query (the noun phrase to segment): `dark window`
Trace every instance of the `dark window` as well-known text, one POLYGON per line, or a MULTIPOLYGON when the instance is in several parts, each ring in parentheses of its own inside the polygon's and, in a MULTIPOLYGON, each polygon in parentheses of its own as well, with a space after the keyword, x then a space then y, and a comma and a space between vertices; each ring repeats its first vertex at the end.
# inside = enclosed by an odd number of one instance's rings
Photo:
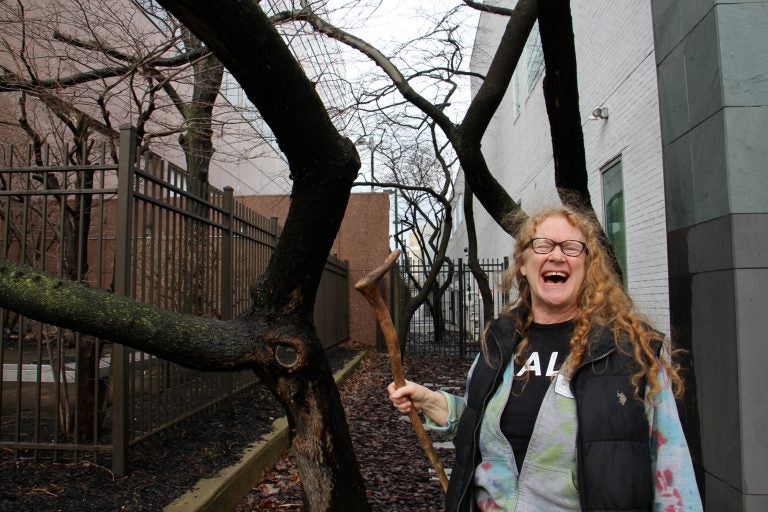
POLYGON ((617 159, 604 167, 602 172, 604 219, 604 226, 607 236, 613 247, 617 259, 622 270, 624 283, 626 286, 627 280, 626 237, 626 228, 623 192, 623 181, 621 160, 617 159))

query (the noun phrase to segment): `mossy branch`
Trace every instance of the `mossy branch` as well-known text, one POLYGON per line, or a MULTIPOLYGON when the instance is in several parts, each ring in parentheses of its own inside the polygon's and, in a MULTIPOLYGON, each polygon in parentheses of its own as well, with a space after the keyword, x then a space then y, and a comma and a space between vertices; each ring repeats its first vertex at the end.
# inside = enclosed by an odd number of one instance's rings
POLYGON ((253 368, 257 363, 257 355, 266 349, 263 336, 256 333, 254 324, 236 320, 225 321, 171 312, 118 295, 49 274, 9 260, 0 259, 0 306, 20 313, 29 318, 132 347, 193 369, 208 370, 227 370, 253 368))

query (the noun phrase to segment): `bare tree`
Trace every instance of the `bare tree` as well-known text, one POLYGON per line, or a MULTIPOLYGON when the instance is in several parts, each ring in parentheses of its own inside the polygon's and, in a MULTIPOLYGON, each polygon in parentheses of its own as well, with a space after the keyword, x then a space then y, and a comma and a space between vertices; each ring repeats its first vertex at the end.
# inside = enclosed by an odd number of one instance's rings
MULTIPOLYGON (((19 1, 3 5, 2 16, 8 29, 3 40, 3 63, 9 66, 0 81, 0 91, 18 96, 18 125, 31 141, 37 165, 43 166, 42 149, 46 141, 60 148, 45 164, 82 165, 92 163, 91 150, 98 139, 109 142, 112 161, 118 161, 110 110, 121 112, 124 108, 121 98, 129 100, 145 152, 153 135, 182 132, 179 141, 187 158, 191 192, 200 196, 204 195, 212 147, 212 112, 219 90, 223 67, 198 39, 171 17, 156 18, 170 36, 150 38, 146 31, 139 31, 141 23, 122 22, 121 18, 138 12, 129 5, 98 2, 31 5, 29 9, 19 1), (181 123, 157 110, 164 104, 157 97, 163 90, 180 115, 181 123), (179 85, 185 86, 187 70, 190 77, 191 99, 185 102, 175 88, 179 85), (51 115, 27 115, 30 98, 51 115), (54 69, 51 62, 60 54, 68 55, 68 63, 54 69), (183 56, 170 58, 165 55, 177 47, 183 48, 183 56)), ((73 280, 86 280, 89 272, 89 236, 93 195, 84 192, 75 201, 59 194, 62 223, 62 275, 73 280)), ((62 431, 70 433, 73 425, 78 425, 77 439, 84 440, 94 433, 92 426, 102 424, 94 415, 103 409, 96 407, 98 345, 92 337, 79 335, 76 343, 78 415, 72 422, 68 410, 62 413, 62 431)), ((184 287, 196 293, 184 294, 190 304, 184 310, 193 313, 199 309, 197 297, 205 296, 199 282, 201 268, 190 268, 181 273, 184 287)), ((36 173, 31 176, 48 189, 63 189, 55 173, 36 173)), ((77 173, 76 189, 87 190, 93 188, 94 170, 77 173)), ((205 240, 206 225, 190 222, 187 237, 205 240)), ((203 265, 202 259, 190 257, 181 260, 190 265, 203 265)), ((72 344, 62 337, 58 343, 72 344)), ((63 407, 69 407, 69 400, 63 400, 63 407)))
POLYGON ((405 353, 411 322, 415 314, 422 306, 426 306, 433 324, 436 341, 441 339, 445 330, 441 298, 452 281, 454 263, 445 256, 453 225, 451 200, 453 195, 452 170, 457 164, 448 144, 439 145, 433 125, 423 122, 428 138, 425 143, 419 144, 418 137, 415 142, 405 145, 398 144, 406 137, 393 138, 393 147, 383 154, 387 174, 379 184, 397 190, 396 227, 395 240, 405 257, 400 267, 409 289, 417 290, 415 295, 407 294, 401 306, 397 328, 401 353, 405 353), (409 240, 419 249, 413 254, 409 240))
MULTIPOLYGON (((148 10, 139 11, 129 2, 118 3, 92 0, 38 6, 27 11, 21 2, 3 6, 3 19, 10 30, 4 40, 3 57, 5 72, 0 79, 0 92, 26 91, 44 104, 58 119, 81 118, 85 135, 92 133, 113 141, 117 134, 113 127, 113 117, 118 114, 118 124, 131 120, 136 126, 145 151, 152 141, 159 141, 177 135, 187 161, 187 172, 199 182, 206 183, 212 151, 213 113, 220 90, 224 68, 202 43, 171 16, 156 16, 148 10), (56 68, 51 63, 62 62, 56 68)), ((43 127, 39 121, 37 130, 46 138, 58 132, 56 125, 43 127)))
MULTIPOLYGON (((482 154, 481 139, 506 90, 532 28, 538 17, 545 60, 544 92, 550 122, 555 164, 555 183, 564 203, 581 210, 592 211, 587 179, 582 130, 579 119, 575 53, 569 1, 518 0, 512 10, 465 0, 464 4, 472 8, 508 17, 506 27, 487 73, 461 122, 453 123, 445 112, 453 93, 455 77, 472 74, 456 66, 456 58, 448 58, 443 66, 428 65, 421 69, 408 68, 408 74, 397 65, 394 57, 389 57, 365 41, 333 25, 315 12, 305 2, 302 9, 283 13, 282 17, 309 23, 320 33, 337 40, 367 56, 381 69, 391 82, 368 94, 365 102, 380 105, 381 99, 395 89, 403 100, 420 111, 437 125, 454 149, 473 193, 496 222, 510 234, 514 234, 519 226, 509 222, 509 214, 519 211, 519 207, 495 179, 482 154), (444 88, 424 86, 421 82, 427 78, 443 84, 444 88), (439 90, 431 100, 419 91, 439 90)), ((434 33, 443 36, 448 48, 439 53, 441 57, 459 55, 457 41, 449 35, 457 28, 451 25, 449 12, 439 23, 434 33)))
MULTIPOLYGON (((252 287, 252 309, 237 320, 227 322, 171 313, 44 274, 10 261, 0 260, 0 305, 25 315, 131 346, 189 367, 210 370, 253 369, 270 388, 287 410, 293 449, 301 474, 309 510, 367 510, 364 486, 355 460, 340 400, 312 323, 312 311, 322 269, 342 219, 352 185, 361 166, 353 142, 339 133, 315 88, 257 1, 219 0, 214 8, 192 0, 164 0, 160 2, 209 47, 237 80, 270 127, 289 164, 293 180, 293 198, 282 235, 264 276, 252 287), (275 357, 277 351, 294 353, 293 361, 275 357)), ((443 111, 444 105, 429 103, 381 53, 350 35, 329 26, 305 10, 295 18, 312 24, 317 30, 354 45, 384 69, 399 92, 437 124, 453 147, 474 192, 494 218, 499 219, 518 208, 494 179, 483 158, 479 140, 504 93, 536 15, 535 2, 523 0, 511 11, 506 31, 485 79, 461 123, 453 123, 443 111)))
POLYGON ((281 238, 266 273, 252 292, 253 306, 250 312, 238 320, 227 322, 177 315, 64 281, 5 261, 2 266, 3 306, 36 318, 132 346, 190 367, 211 370, 253 369, 274 391, 287 410, 296 455, 312 510, 365 510, 367 506, 362 480, 357 468, 339 397, 311 319, 315 295, 326 257, 343 217, 351 185, 361 164, 352 142, 339 135, 314 87, 271 24, 269 19, 255 3, 234 1, 218 3, 216 10, 200 9, 201 5, 167 5, 191 31, 207 42, 241 84, 273 130, 291 168, 294 185, 292 205, 281 238), (278 347, 296 354, 295 363, 282 366, 273 355, 278 347), (65 292, 51 312, 39 302, 43 296, 65 292), (206 34, 239 39, 225 44, 221 39, 206 34), (24 290, 25 282, 34 289, 24 290))
MULTIPOLYGON (((514 200, 494 179, 480 148, 481 139, 507 88, 534 22, 538 18, 545 61, 544 94, 550 123, 555 170, 555 183, 563 203, 594 216, 587 181, 586 163, 579 111, 575 53, 569 1, 544 2, 519 0, 513 10, 464 0, 468 7, 510 18, 486 76, 460 124, 452 123, 444 111, 454 94, 457 78, 476 75, 463 69, 461 65, 461 42, 453 36, 457 28, 450 11, 439 20, 434 30, 424 38, 438 35, 445 45, 435 58, 417 59, 425 64, 397 63, 395 58, 407 45, 400 47, 389 57, 363 40, 332 25, 305 5, 300 11, 284 13, 285 18, 306 21, 322 34, 340 41, 370 58, 391 81, 360 95, 358 106, 379 112, 393 109, 390 105, 416 107, 421 115, 410 115, 416 125, 426 118, 439 128, 452 146, 465 174, 465 216, 468 220, 469 249, 476 249, 476 245, 471 202, 466 202, 476 196, 495 221, 510 234, 514 235, 523 216, 514 200), (385 102, 396 91, 404 101, 385 102), (420 92, 419 86, 426 91, 435 91, 431 100, 420 92), (430 87, 421 83, 426 79, 433 81, 430 87)), ((476 250, 468 253, 470 267, 478 283, 483 300, 486 320, 492 318, 493 299, 488 279, 478 263, 476 250)), ((611 255, 614 251, 604 232, 601 241, 611 255)), ((614 269, 620 277, 622 271, 614 256, 614 269)))

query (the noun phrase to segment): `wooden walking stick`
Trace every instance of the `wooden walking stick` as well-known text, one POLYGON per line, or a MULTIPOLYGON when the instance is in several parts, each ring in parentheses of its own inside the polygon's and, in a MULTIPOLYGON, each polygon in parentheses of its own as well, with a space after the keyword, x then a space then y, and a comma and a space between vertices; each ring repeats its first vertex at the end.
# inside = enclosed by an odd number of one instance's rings
MULTIPOLYGON (((400 250, 394 250, 386 259, 382 265, 374 270, 355 284, 355 288, 364 296, 373 309, 385 339, 392 369, 393 379, 397 389, 405 385, 405 381, 400 350, 396 331, 383 298, 378 288, 378 284, 382 276, 391 269, 400 254, 400 250)), ((427 456, 436 472, 442 488, 446 493, 448 485, 448 480, 438 456, 430 440, 425 431, 418 412, 412 407, 409 413, 410 422, 427 456)))

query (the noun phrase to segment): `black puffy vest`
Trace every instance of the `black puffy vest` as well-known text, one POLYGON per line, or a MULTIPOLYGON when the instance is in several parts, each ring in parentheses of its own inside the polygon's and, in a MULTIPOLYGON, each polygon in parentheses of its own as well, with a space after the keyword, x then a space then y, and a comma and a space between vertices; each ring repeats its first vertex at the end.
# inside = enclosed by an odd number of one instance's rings
MULTIPOLYGON (((628 349, 618 350, 611 333, 603 330, 594 332, 590 337, 590 345, 584 362, 575 373, 571 385, 577 408, 577 452, 579 496, 582 511, 648 511, 652 509, 654 496, 649 439, 649 428, 643 403, 633 397, 634 389, 629 378, 633 371, 634 363, 628 349)), ((472 486, 474 470, 481 459, 478 446, 480 425, 487 404, 502 381, 503 371, 513 354, 520 337, 515 330, 514 312, 492 321, 486 334, 490 365, 481 355, 474 370, 468 391, 467 406, 460 419, 455 439, 456 457, 446 496, 446 512, 472 510, 472 486)), ((639 389, 646 388, 643 380, 639 389)))

